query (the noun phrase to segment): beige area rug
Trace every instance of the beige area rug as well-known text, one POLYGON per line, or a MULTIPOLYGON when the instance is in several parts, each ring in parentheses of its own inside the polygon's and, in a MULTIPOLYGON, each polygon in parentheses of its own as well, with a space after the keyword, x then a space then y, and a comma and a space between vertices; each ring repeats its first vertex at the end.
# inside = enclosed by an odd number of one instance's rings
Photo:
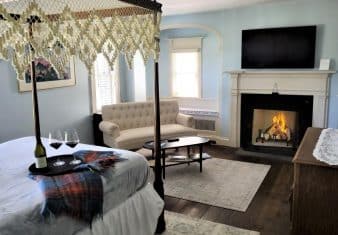
POLYGON ((188 165, 179 165, 166 168, 165 191, 165 195, 171 196, 184 199, 198 202, 214 206, 245 212, 268 172, 271 167, 268 165, 258 164, 236 161, 213 158, 203 161, 203 172, 199 173, 199 164, 195 163, 188 165))
POLYGON ((165 217, 166 219, 166 231, 161 235, 259 235, 259 232, 251 231, 230 226, 205 220, 192 218, 184 215, 166 211, 165 217))

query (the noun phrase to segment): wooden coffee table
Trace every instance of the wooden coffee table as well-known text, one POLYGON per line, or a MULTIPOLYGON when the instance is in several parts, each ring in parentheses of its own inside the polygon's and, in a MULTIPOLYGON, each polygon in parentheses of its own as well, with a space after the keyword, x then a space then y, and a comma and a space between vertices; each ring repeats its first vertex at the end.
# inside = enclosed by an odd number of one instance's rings
MULTIPOLYGON (((192 162, 200 162, 200 172, 202 172, 203 152, 203 146, 211 141, 208 138, 195 136, 189 136, 187 137, 182 137, 167 139, 161 141, 161 154, 162 160, 163 178, 165 178, 165 167, 183 164, 189 164, 192 162), (187 156, 173 156, 166 161, 166 156, 165 151, 171 149, 177 149, 183 147, 187 147, 187 156), (194 146, 199 146, 199 155, 190 156, 190 148, 194 146), (167 163, 170 161, 170 164, 165 164, 167 163)), ((148 141, 143 146, 144 148, 152 150, 152 157, 154 154, 154 141, 148 141)))

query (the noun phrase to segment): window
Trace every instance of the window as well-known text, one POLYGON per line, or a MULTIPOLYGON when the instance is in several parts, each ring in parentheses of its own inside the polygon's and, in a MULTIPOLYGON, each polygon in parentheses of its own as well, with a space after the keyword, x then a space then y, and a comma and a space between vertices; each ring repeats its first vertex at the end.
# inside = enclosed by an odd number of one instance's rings
POLYGON ((171 39, 171 70, 172 92, 173 97, 186 97, 201 98, 201 54, 202 38, 179 38, 177 39, 171 39))
POLYGON ((134 58, 133 68, 134 86, 134 100, 137 101, 146 101, 146 72, 144 62, 141 54, 138 50, 134 58))
POLYGON ((116 63, 112 71, 111 68, 103 54, 98 54, 97 58, 94 64, 94 78, 92 82, 93 111, 96 112, 101 112, 102 106, 106 105, 113 104, 120 102, 119 78, 118 75, 118 60, 116 63))

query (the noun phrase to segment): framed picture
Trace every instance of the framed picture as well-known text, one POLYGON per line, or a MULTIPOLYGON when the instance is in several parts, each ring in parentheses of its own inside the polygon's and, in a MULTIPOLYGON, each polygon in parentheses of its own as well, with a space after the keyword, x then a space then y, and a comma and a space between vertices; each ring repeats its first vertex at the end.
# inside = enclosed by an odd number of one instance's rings
MULTIPOLYGON (((38 90, 54 88, 69 86, 74 86, 76 83, 74 63, 74 59, 73 56, 70 60, 69 66, 67 66, 63 72, 59 77, 58 74, 50 62, 43 58, 39 58, 35 59, 35 63, 37 82, 37 88, 38 90)), ((24 80, 19 80, 19 92, 31 91, 32 89, 30 71, 29 67, 22 76, 24 76, 24 80)))

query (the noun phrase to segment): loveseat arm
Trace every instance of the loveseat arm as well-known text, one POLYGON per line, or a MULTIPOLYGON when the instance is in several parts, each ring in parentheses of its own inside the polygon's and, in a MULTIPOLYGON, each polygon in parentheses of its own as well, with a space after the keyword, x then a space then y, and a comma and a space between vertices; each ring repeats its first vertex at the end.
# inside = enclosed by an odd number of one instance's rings
POLYGON ((100 130, 105 134, 112 136, 114 138, 119 136, 120 134, 120 129, 118 125, 112 122, 108 121, 101 121, 99 125, 100 130))
POLYGON ((176 118, 176 121, 177 123, 187 127, 194 128, 195 126, 195 121, 193 117, 193 116, 180 113, 179 112, 176 118))

